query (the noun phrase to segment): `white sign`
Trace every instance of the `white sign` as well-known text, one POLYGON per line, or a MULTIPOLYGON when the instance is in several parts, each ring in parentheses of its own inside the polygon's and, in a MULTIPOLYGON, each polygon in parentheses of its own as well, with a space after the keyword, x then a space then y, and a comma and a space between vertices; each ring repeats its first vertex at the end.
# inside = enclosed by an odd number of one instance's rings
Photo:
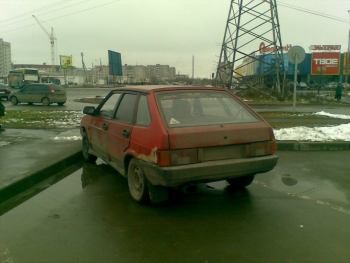
POLYGON ((308 48, 312 51, 340 51, 341 49, 341 45, 312 45, 308 48))

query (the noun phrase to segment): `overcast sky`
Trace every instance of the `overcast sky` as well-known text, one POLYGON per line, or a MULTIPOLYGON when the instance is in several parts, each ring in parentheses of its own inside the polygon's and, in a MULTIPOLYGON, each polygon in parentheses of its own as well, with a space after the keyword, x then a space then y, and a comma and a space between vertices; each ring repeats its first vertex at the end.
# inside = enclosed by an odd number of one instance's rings
MULTIPOLYGON (((192 55, 195 55, 196 65, 195 71, 197 77, 209 77, 210 73, 215 71, 225 27, 230 0, 98 0, 0 0, 0 37, 12 44, 12 59, 14 63, 50 63, 50 48, 48 38, 30 15, 35 14, 48 29, 53 25, 57 39, 57 54, 73 55, 74 66, 81 67, 80 52, 84 51, 86 65, 99 64, 100 58, 103 64, 107 64, 107 49, 115 50, 122 53, 123 64, 168 64, 176 67, 179 73, 190 74, 192 55)), ((301 45, 307 50, 311 44, 342 44, 343 50, 347 49, 347 43, 349 24, 295 11, 279 5, 279 12, 283 44, 301 45)), ((346 19, 350 8, 350 0, 283 0, 283 2, 299 6, 346 19)))

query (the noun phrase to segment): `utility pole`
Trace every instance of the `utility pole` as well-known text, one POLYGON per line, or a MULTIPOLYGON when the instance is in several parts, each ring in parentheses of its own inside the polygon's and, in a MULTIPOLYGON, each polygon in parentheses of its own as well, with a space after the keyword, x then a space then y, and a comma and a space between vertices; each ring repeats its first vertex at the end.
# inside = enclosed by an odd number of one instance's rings
POLYGON ((82 66, 84 73, 85 79, 84 83, 85 82, 84 84, 88 82, 87 71, 86 66, 84 60, 84 56, 83 52, 81 52, 82 66))
MULTIPOLYGON (((246 0, 231 0, 219 61, 217 68, 216 79, 216 85, 231 89, 233 83, 242 84, 245 80, 242 70, 247 67, 253 67, 259 64, 264 64, 264 69, 270 72, 264 72, 265 76, 270 75, 275 79, 275 86, 279 94, 281 94, 281 88, 280 73, 284 73, 283 52, 279 20, 276 0, 262 0, 258 1, 246 0), (271 59, 264 59, 269 56, 271 59)), ((249 82, 244 84, 250 86, 249 82)))
POLYGON ((350 52, 350 10, 348 10, 349 18, 349 28, 348 43, 348 47, 347 51, 350 52))
POLYGON ((51 33, 45 28, 35 15, 32 15, 32 16, 44 32, 49 38, 50 42, 51 54, 51 65, 55 65, 55 40, 57 40, 54 35, 54 30, 52 26, 51 29, 51 33))
MULTIPOLYGON (((344 55, 344 61, 345 59, 348 63, 349 62, 350 56, 350 10, 348 10, 349 18, 349 25, 348 40, 348 45, 346 57, 347 56, 346 58, 344 55)), ((348 83, 348 80, 349 76, 347 75, 345 75, 345 79, 344 82, 347 83, 348 83)), ((348 74, 347 69, 345 70, 345 67, 344 67, 342 74, 348 74), (347 72, 343 72, 345 71, 346 71, 347 72)))
POLYGON ((193 54, 192 59, 192 83, 194 81, 194 77, 195 71, 194 66, 195 68, 195 58, 193 54))

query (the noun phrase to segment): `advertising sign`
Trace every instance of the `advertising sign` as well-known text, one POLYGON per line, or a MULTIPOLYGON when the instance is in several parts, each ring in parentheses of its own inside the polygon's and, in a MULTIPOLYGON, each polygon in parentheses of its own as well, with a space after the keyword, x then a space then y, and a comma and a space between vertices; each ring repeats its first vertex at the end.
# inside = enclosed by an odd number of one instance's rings
POLYGON ((60 55, 60 64, 62 68, 68 68, 73 66, 72 63, 72 56, 70 56, 60 55))
POLYGON ((311 51, 335 51, 340 52, 341 48, 341 45, 311 45, 310 48, 311 51))
POLYGON ((344 67, 343 74, 346 75, 350 75, 350 54, 349 52, 345 52, 344 55, 344 67))
POLYGON ((109 74, 115 76, 121 76, 123 75, 122 71, 122 67, 121 54, 118 52, 108 50, 109 72, 109 74))
MULTIPOLYGON (((260 54, 272 53, 277 51, 276 48, 268 46, 266 46, 265 42, 261 42, 259 46, 259 50, 260 54)), ((287 45, 282 47, 282 51, 284 52, 288 52, 289 50, 292 46, 293 45, 289 44, 287 45)))
POLYGON ((340 53, 338 52, 317 52, 312 54, 311 74, 314 75, 339 75, 340 71, 340 53))

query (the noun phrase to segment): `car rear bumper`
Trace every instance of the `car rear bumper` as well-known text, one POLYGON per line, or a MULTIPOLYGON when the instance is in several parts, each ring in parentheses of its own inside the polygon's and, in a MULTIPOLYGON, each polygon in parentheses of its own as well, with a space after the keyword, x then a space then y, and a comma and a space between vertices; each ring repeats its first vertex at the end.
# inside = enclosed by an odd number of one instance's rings
POLYGON ((66 102, 67 98, 66 96, 62 95, 57 95, 55 96, 51 96, 49 97, 50 101, 50 102, 57 103, 62 103, 66 102))
POLYGON ((240 159, 234 159, 215 161, 209 161, 201 163, 168 167, 160 167, 156 165, 144 162, 144 170, 147 177, 151 184, 173 187, 179 186, 191 182, 206 182, 222 180, 229 178, 233 178, 248 175, 267 172, 273 169, 277 163, 278 159, 277 155, 271 155, 269 156, 240 159))

